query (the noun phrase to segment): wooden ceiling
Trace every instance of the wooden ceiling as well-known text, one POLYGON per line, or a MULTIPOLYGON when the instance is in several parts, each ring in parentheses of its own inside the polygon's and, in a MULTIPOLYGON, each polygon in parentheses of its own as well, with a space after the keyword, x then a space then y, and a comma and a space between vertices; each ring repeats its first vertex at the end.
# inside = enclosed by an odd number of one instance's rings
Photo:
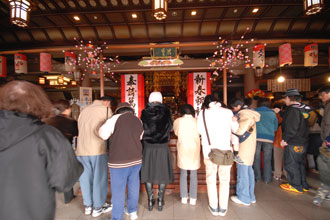
MULTIPOLYGON (((217 40, 219 36, 229 39, 239 39, 248 27, 245 37, 259 39, 310 38, 330 39, 330 10, 327 6, 320 14, 313 16, 305 16, 303 12, 303 5, 302 0, 169 0, 168 18, 160 22, 153 18, 151 9, 152 5, 151 0, 59 0, 52 1, 46 0, 32 0, 36 5, 31 14, 30 24, 28 28, 19 28, 9 23, 9 3, 5 0, 0 0, 0 50, 8 50, 75 45, 74 37, 80 40, 89 41, 99 44, 106 42, 110 44, 126 44, 167 42, 178 41, 183 42, 210 41, 217 40), (258 13, 252 13, 253 8, 259 8, 258 13), (194 16, 190 15, 193 9, 198 13, 194 16), (137 13, 137 19, 132 18, 132 13, 137 13), (74 20, 73 16, 79 16, 80 21, 74 20)), ((326 5, 329 5, 330 0, 326 0, 326 5)))

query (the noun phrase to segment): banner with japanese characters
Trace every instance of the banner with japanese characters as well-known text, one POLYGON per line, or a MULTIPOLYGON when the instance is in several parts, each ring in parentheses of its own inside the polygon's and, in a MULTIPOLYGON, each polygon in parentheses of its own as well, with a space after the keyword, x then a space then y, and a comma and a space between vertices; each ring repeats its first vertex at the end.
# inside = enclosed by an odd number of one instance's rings
POLYGON ((136 117, 137 115, 140 119, 141 113, 145 106, 144 83, 144 78, 142 74, 125 74, 121 75, 121 102, 126 102, 130 104, 133 108, 135 111, 136 117))
POLYGON ((259 68, 263 68, 265 65, 265 46, 262 44, 258 44, 253 47, 253 67, 254 69, 259 68))
POLYGON ((51 72, 52 65, 51 60, 51 54, 47 53, 40 53, 40 71, 43 72, 51 72))
POLYGON ((317 66, 318 64, 318 44, 314 43, 315 44, 310 44, 306 46, 305 45, 304 54, 304 66, 306 67, 310 67, 317 66))
POLYGON ((15 65, 15 73, 26 73, 28 72, 27 67, 27 57, 25 55, 21 54, 15 54, 14 59, 15 57, 14 61, 15 65))
POLYGON ((211 79, 210 81, 211 73, 209 72, 196 72, 194 73, 189 73, 187 79, 187 103, 193 106, 196 111, 197 115, 200 112, 201 108, 201 106, 204 101, 205 96, 211 94, 211 79))
POLYGON ((0 56, 0 77, 6 77, 7 75, 7 66, 6 57, 2 56, 0 56))
POLYGON ((80 87, 79 92, 79 99, 81 104, 80 107, 80 111, 81 111, 87 106, 91 104, 92 104, 92 88, 90 87, 80 87))
POLYGON ((292 63, 292 54, 291 45, 290 43, 286 43, 279 46, 279 61, 280 67, 282 67, 286 65, 291 65, 292 63))

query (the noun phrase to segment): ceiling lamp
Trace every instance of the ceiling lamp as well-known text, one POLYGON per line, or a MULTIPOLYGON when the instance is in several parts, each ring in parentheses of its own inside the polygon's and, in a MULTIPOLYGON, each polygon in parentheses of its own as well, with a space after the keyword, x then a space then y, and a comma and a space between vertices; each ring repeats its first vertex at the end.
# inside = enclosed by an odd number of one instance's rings
POLYGON ((167 16, 168 8, 168 4, 167 0, 153 0, 152 7, 152 12, 154 17, 158 20, 162 20, 166 18, 167 16))
POLYGON ((10 5, 10 19, 12 23, 20 27, 27 27, 29 22, 29 14, 32 8, 32 2, 29 0, 8 0, 10 5))
POLYGON ((319 13, 324 7, 324 0, 304 0, 304 10, 306 15, 311 15, 319 13))

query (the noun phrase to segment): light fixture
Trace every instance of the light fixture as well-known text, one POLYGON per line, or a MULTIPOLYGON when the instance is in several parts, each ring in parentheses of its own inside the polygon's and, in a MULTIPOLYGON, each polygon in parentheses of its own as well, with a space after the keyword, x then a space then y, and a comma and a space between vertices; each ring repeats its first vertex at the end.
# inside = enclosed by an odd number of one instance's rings
POLYGON ((304 10, 306 15, 311 15, 319 13, 324 7, 324 0, 304 0, 304 10))
POLYGON ((252 13, 257 13, 259 10, 259 8, 254 8, 252 11, 252 13))
POLYGON ((12 23, 20 27, 27 27, 29 22, 29 15, 32 8, 32 2, 29 0, 9 0, 10 8, 10 17, 11 23, 12 23))
POLYGON ((44 77, 40 77, 39 76, 38 81, 40 85, 45 85, 46 81, 46 78, 44 77))
POLYGON ((77 84, 77 82, 73 80, 72 82, 71 80, 71 85, 74 86, 78 85, 77 84))
POLYGON ((136 19, 137 18, 137 14, 136 13, 132 13, 132 18, 136 19))
POLYGON ((57 80, 58 84, 61 84, 59 85, 64 84, 64 77, 62 76, 58 76, 57 80))
POLYGON ((283 83, 285 81, 285 77, 281 76, 279 76, 277 80, 279 83, 283 83))
POLYGON ((74 16, 73 18, 75 19, 73 20, 80 21, 80 17, 78 16, 74 16))
POLYGON ((329 83, 330 81, 330 76, 328 79, 329 83))
POLYGON ((152 12, 154 17, 158 20, 162 20, 166 18, 167 16, 168 8, 168 4, 167 0, 153 0, 152 5, 152 12))
POLYGON ((194 10, 192 11, 191 12, 191 16, 195 16, 197 13, 198 12, 194 10))

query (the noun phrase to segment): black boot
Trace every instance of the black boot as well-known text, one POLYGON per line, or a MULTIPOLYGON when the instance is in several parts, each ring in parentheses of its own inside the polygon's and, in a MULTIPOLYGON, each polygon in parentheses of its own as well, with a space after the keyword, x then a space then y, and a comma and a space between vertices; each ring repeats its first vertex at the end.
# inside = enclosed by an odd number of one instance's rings
POLYGON ((155 203, 153 192, 153 184, 151 183, 146 182, 145 184, 148 197, 148 210, 151 211, 153 210, 153 207, 155 203))
POLYGON ((161 184, 159 185, 158 200, 158 211, 162 211, 163 209, 164 203, 165 205, 164 198, 166 186, 166 184, 161 184))

